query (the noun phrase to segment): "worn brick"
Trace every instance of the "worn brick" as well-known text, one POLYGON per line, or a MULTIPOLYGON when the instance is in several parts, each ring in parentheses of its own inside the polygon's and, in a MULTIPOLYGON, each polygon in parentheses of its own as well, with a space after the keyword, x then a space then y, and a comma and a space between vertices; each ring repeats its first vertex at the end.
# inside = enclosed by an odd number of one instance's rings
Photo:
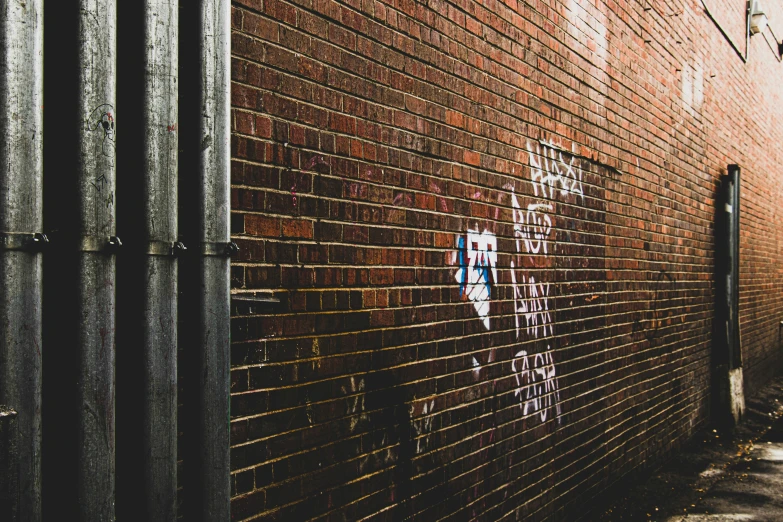
POLYGON ((711 20, 702 7, 685 3, 675 17, 667 7, 628 2, 552 3, 355 0, 233 1, 232 120, 232 233, 243 249, 231 268, 234 288, 275 290, 283 302, 278 309, 234 318, 232 455, 234 512, 256 520, 564 520, 587 516, 592 497, 665 460, 710 420, 714 349, 717 185, 729 162, 743 167, 740 306, 746 391, 753 392, 780 368, 778 324, 781 313, 781 198, 775 184, 783 152, 776 56, 760 37, 751 38, 746 65, 731 45, 744 55, 744 8, 723 0, 710 0, 711 20))

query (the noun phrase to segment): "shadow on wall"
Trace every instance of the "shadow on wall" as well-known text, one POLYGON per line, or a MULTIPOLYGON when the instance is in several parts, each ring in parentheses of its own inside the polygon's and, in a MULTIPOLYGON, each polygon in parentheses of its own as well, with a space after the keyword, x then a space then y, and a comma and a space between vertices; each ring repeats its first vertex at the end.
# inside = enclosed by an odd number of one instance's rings
POLYGON ((413 516, 412 493, 413 459, 415 455, 414 435, 409 406, 413 395, 401 386, 395 375, 395 371, 386 369, 365 376, 366 387, 365 408, 373 413, 371 419, 372 429, 370 433, 371 441, 378 442, 379 437, 382 445, 387 436, 391 439, 384 442, 393 445, 396 441, 399 445, 399 454, 394 466, 392 493, 392 501, 397 502, 395 518, 399 520, 405 520, 413 516))

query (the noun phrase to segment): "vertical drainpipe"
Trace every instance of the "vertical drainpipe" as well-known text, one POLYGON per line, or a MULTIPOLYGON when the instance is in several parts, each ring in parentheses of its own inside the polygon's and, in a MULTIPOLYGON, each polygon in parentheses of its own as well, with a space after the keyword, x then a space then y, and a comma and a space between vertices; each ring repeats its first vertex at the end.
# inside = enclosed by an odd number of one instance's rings
POLYGON ((178 4, 169 0, 146 0, 144 18, 144 152, 144 208, 146 251, 143 296, 144 313, 143 342, 144 380, 143 449, 145 521, 171 521, 176 520, 177 452, 177 262, 175 257, 183 248, 178 241, 178 201, 177 196, 178 160, 178 4))
POLYGON ((716 223, 715 249, 716 275, 715 345, 713 377, 715 386, 715 398, 713 402, 713 411, 716 423, 724 427, 734 427, 744 418, 745 408, 739 313, 740 231, 740 167, 733 164, 727 167, 727 175, 722 178, 716 223))
POLYGON ((726 291, 727 295, 726 303, 727 311, 726 331, 728 350, 728 381, 729 409, 734 425, 738 424, 745 416, 744 381, 743 374, 739 315, 740 243, 740 169, 738 165, 732 164, 727 167, 727 174, 729 190, 727 196, 728 203, 725 208, 728 225, 728 240, 727 244, 728 264, 726 283, 727 287, 726 291))
POLYGON ((229 221, 230 203, 230 129, 229 125, 230 57, 230 2, 226 0, 199 0, 200 134, 198 225, 199 272, 197 337, 199 356, 198 444, 200 489, 197 494, 201 502, 200 517, 205 522, 225 522, 230 518, 229 411, 230 285, 229 275, 231 250, 229 221))
POLYGON ((228 522, 230 515, 229 414, 230 284, 229 274, 232 249, 237 249, 231 241, 229 225, 230 199, 230 135, 229 118, 230 88, 230 2, 226 0, 199 0, 199 61, 200 73, 199 88, 200 118, 199 199, 198 203, 199 217, 197 237, 199 244, 198 332, 199 354, 198 413, 199 472, 201 508, 200 517, 206 522, 228 522))
POLYGON ((79 142, 77 171, 78 195, 77 247, 78 253, 77 290, 77 343, 79 354, 78 393, 77 500, 79 507, 79 521, 115 521, 115 410, 115 253, 120 244, 115 235, 115 215, 116 57, 116 0, 79 0, 78 86, 79 142))
POLYGON ((727 282, 727 292, 728 296, 727 303, 728 311, 727 334, 727 343, 729 347, 729 370, 735 370, 742 367, 742 359, 739 323, 739 278, 740 266, 739 262, 740 248, 739 242, 740 238, 740 169, 738 165, 733 164, 728 166, 727 173, 729 183, 728 206, 731 210, 728 217, 728 246, 729 266, 727 282))
POLYGON ((0 93, 2 104, 0 119, 0 403, 18 412, 12 434, 7 431, 2 435, 11 437, 15 448, 12 464, 6 470, 0 469, 0 520, 10 520, 41 521, 41 352, 42 258, 38 249, 46 241, 42 233, 42 197, 43 45, 43 0, 29 0, 25 2, 3 2, 0 8, 0 41, 2 45, 2 65, 0 75, 0 93))

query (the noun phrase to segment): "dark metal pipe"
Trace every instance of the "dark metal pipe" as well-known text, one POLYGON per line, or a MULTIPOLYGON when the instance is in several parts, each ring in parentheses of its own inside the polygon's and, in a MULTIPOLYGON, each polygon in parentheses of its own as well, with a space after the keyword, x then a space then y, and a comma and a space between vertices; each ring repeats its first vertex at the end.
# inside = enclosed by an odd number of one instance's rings
POLYGON ((200 516, 204 522, 227 522, 230 517, 229 413, 230 283, 229 275, 230 261, 226 247, 230 242, 229 216, 230 208, 230 145, 229 107, 230 93, 230 2, 226 0, 199 0, 199 13, 200 119, 199 216, 198 230, 199 252, 199 316, 197 320, 199 349, 199 394, 198 409, 200 417, 198 427, 200 489, 197 493, 202 502, 200 516))
POLYGON ((0 469, 0 490, 18 484, 17 515, 20 521, 41 521, 41 356, 42 258, 38 247, 43 243, 42 228, 43 171, 42 154, 43 98, 43 0, 30 0, 26 2, 3 2, 0 8, 0 40, 2 47, 0 74, 0 97, 2 104, 0 115, 0 194, 0 404, 11 405, 18 413, 14 421, 17 427, 10 433, 4 432, 7 442, 16 446, 18 465, 5 470, 0 469))
POLYGON ((725 209, 728 214, 727 218, 728 228, 728 246, 729 264, 726 278, 727 290, 727 299, 728 315, 727 330, 729 353, 729 369, 736 369, 742 366, 739 319, 739 259, 740 251, 739 247, 740 231, 740 169, 738 165, 733 164, 728 166, 728 204, 725 209))
POLYGON ((143 423, 145 520, 167 522, 176 520, 177 454, 177 266, 178 205, 177 194, 178 125, 178 4, 169 0, 146 0, 144 17, 144 154, 144 208, 146 251, 143 288, 144 318, 143 332, 144 410, 143 423))
POLYGON ((78 110, 82 121, 78 139, 78 228, 77 249, 79 253, 77 277, 77 344, 79 348, 78 397, 77 496, 80 521, 111 521, 115 520, 115 263, 115 253, 121 242, 115 237, 115 202, 116 70, 116 0, 79 0, 79 49, 78 110))

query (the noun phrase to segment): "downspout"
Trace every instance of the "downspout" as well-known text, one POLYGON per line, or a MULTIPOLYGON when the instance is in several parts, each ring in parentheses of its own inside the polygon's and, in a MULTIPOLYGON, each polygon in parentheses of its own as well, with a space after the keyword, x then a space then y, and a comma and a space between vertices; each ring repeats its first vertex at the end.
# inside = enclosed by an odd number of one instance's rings
POLYGON ((198 227, 196 239, 199 243, 197 341, 199 345, 198 421, 199 489, 197 493, 201 506, 199 517, 205 522, 227 522, 230 518, 229 408, 230 290, 230 255, 237 248, 230 240, 229 216, 230 210, 230 2, 226 0, 199 0, 199 53, 200 151, 198 185, 198 227))
POLYGON ((740 247, 740 213, 741 209, 740 174, 740 166, 732 164, 728 166, 727 175, 731 189, 728 196, 731 208, 728 216, 729 226, 729 246, 730 266, 727 281, 729 297, 727 301, 728 312, 727 331, 727 343, 729 347, 729 410, 735 425, 739 423, 745 416, 744 380, 743 376, 741 334, 739 317, 740 247))
POLYGON ((144 383, 143 388, 143 459, 145 520, 166 522, 176 520, 177 456, 177 289, 178 265, 176 256, 185 249, 178 241, 178 186, 178 4, 169 0, 146 0, 144 8, 144 38, 143 165, 144 195, 143 199, 145 244, 143 299, 144 317, 142 332, 144 383))
POLYGON ((740 169, 738 165, 728 165, 728 176, 730 191, 728 196, 730 204, 725 210, 728 214, 729 232, 728 252, 730 265, 727 280, 729 298, 727 302, 728 311, 727 332, 727 343, 729 347, 729 366, 730 370, 742 369, 742 359, 739 322, 739 279, 740 265, 739 261, 740 251, 739 241, 740 237, 740 169))
POLYGON ((121 243, 115 235, 115 202, 116 70, 116 0, 79 0, 78 91, 78 113, 81 126, 78 135, 78 160, 76 180, 78 184, 77 248, 78 252, 77 287, 77 343, 79 355, 78 392, 77 498, 80 521, 115 521, 115 305, 115 254, 121 243))
POLYGON ((8 452, 2 460, 11 459, 0 470, 0 520, 41 521, 41 415, 42 257, 39 249, 46 242, 42 232, 43 166, 42 155, 43 103, 43 0, 30 0, 25 2, 3 2, 0 14, 0 40, 2 44, 0 91, 2 110, 0 117, 0 272, 0 414, 8 421, 3 428, 0 452, 8 452), (7 413, 3 406, 17 413, 7 413))
POLYGON ((716 225, 716 273, 717 277, 714 370, 715 395, 714 410, 716 423, 725 427, 734 427, 744 418, 745 406, 739 314, 740 236, 740 169, 738 165, 728 165, 727 174, 723 177, 718 200, 719 204, 716 225))

